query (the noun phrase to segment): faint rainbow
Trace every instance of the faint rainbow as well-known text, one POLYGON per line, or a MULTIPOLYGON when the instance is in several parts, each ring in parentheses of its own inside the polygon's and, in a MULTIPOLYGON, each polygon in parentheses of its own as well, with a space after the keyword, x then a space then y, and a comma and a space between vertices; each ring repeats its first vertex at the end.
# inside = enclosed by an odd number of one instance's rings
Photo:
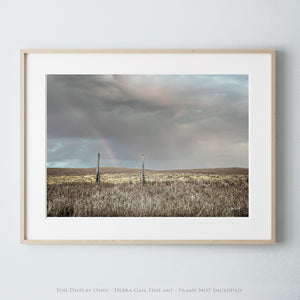
MULTIPOLYGON (((112 148, 109 143, 103 136, 99 130, 89 125, 88 126, 92 133, 94 137, 98 139, 105 152, 112 162, 114 166, 118 166, 118 160, 112 148)), ((101 156, 101 149, 99 149, 100 153, 101 156)))
POLYGON ((174 119, 180 118, 180 117, 184 115, 182 114, 184 114, 186 110, 185 107, 183 107, 174 115, 174 119))

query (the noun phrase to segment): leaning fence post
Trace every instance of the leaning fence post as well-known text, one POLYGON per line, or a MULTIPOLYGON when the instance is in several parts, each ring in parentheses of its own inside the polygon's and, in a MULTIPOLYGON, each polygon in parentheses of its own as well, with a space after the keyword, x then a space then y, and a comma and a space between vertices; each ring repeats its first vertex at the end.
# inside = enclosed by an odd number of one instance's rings
POLYGON ((100 164, 100 153, 98 153, 97 156, 97 163, 96 178, 96 183, 100 182, 99 166, 100 164))
POLYGON ((145 179, 144 164, 145 158, 144 157, 144 153, 142 156, 142 184, 145 184, 145 179))

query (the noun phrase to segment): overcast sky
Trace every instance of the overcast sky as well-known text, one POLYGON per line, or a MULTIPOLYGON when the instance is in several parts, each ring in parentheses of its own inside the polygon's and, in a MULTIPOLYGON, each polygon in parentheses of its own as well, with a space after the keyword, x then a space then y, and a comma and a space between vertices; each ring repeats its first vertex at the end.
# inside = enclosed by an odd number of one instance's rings
POLYGON ((47 75, 47 167, 96 167, 97 152, 101 152, 101 165, 136 168, 141 166, 141 155, 145 153, 145 167, 149 169, 181 169, 227 167, 248 167, 248 75, 47 75))

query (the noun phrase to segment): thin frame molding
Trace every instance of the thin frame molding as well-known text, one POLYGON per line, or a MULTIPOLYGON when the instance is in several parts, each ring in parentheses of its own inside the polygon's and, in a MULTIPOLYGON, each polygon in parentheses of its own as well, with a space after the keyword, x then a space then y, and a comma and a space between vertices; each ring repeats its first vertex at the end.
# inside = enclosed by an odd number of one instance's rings
POLYGON ((276 74, 275 70, 276 66, 276 53, 275 49, 21 49, 20 52, 20 243, 23 244, 275 244, 276 238, 276 224, 275 220, 276 216, 276 124, 276 74), (201 54, 205 53, 214 54, 271 54, 271 239, 265 240, 30 240, 26 238, 26 146, 26 55, 34 53, 48 53, 59 54, 63 53, 68 54, 77 53, 89 54, 98 53, 121 54, 153 53, 154 54, 201 54))

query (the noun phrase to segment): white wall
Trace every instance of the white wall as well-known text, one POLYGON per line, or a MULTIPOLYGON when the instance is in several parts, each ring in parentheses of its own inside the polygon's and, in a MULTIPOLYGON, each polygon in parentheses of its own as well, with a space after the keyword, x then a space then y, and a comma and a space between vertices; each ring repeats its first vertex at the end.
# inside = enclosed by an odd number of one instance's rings
POLYGON ((300 126, 298 122, 300 109, 300 18, 300 2, 296 0, 247 0, 208 0, 204 1, 180 0, 141 1, 137 0, 116 1, 88 0, 81 1, 69 0, 40 1, 36 0, 0 0, 0 66, 1 116, 0 121, 1 149, 0 164, 1 168, 0 177, 1 198, 0 203, 0 230, 1 240, 0 263, 0 298, 6 299, 153 299, 153 294, 96 294, 82 295, 57 293, 57 288, 121 287, 128 288, 168 287, 172 288, 205 287, 241 288, 243 292, 236 294, 157 294, 161 299, 300 299, 300 241, 299 237, 300 185, 300 126), (41 246, 19 245, 19 48, 276 48, 277 54, 277 243, 273 245, 250 245, 146 246, 41 246))

